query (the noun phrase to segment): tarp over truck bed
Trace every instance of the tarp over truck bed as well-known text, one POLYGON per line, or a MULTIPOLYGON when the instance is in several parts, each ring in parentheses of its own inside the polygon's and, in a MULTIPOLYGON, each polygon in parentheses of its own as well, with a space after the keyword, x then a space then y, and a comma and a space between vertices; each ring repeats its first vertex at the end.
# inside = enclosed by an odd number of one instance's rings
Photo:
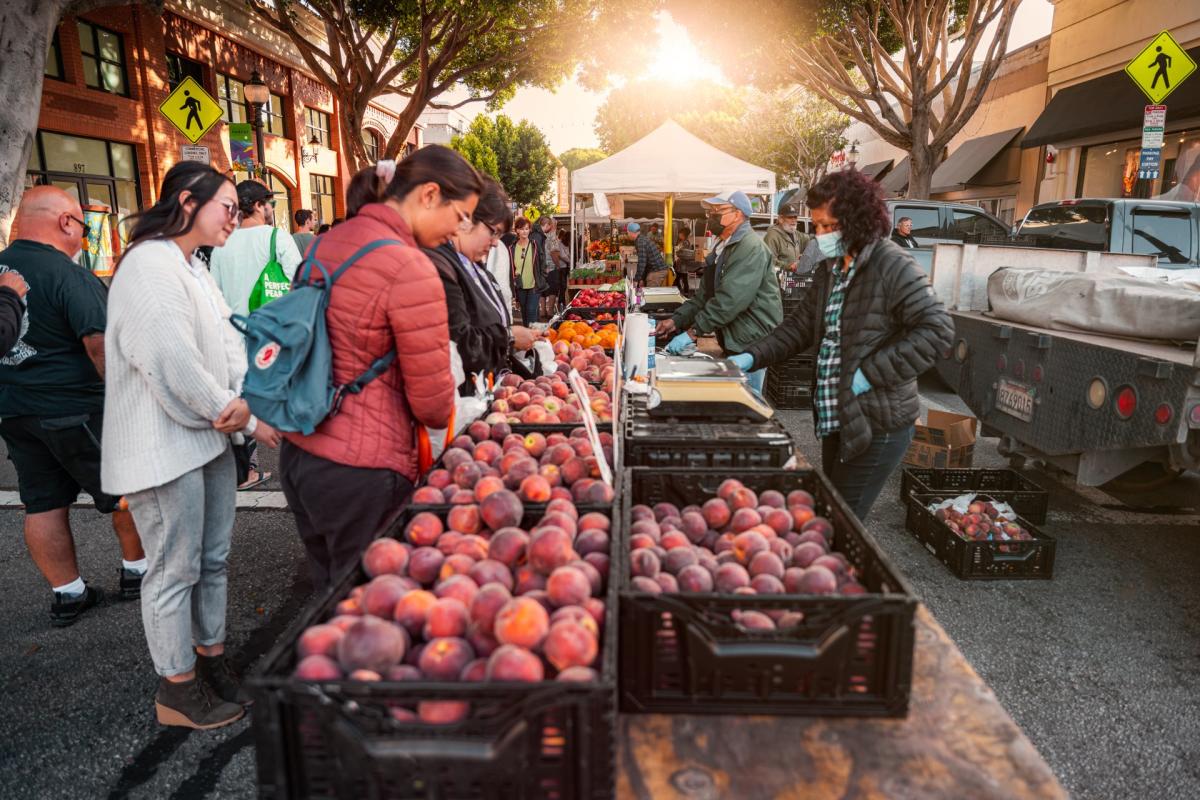
POLYGON ((1179 341, 1193 341, 1200 337, 1200 284, 1177 280, 1169 284, 1118 274, 1086 274, 1023 268, 1019 269, 999 269, 987 277, 988 300, 994 317, 1019 323, 1057 330, 1089 332, 1122 337, 1179 341))

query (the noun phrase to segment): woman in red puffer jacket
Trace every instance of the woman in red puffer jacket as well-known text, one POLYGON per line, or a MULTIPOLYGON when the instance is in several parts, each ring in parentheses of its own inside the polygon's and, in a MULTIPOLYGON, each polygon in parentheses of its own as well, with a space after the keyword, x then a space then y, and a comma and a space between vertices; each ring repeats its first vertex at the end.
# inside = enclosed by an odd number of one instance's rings
POLYGON ((400 244, 378 248, 359 259, 333 285, 326 317, 333 354, 334 379, 338 386, 353 379, 394 348, 398 356, 389 368, 357 394, 344 396, 339 412, 325 420, 312 435, 287 434, 280 458, 283 489, 295 518, 319 590, 356 562, 367 545, 389 527, 404 506, 418 476, 416 427, 446 428, 457 391, 450 371, 446 299, 437 270, 420 248, 437 248, 471 219, 482 184, 478 173, 458 155, 447 148, 432 146, 416 151, 401 163, 382 162, 354 179, 356 187, 370 186, 373 201, 317 240, 315 254, 330 273, 362 246, 379 239, 397 239, 400 244))

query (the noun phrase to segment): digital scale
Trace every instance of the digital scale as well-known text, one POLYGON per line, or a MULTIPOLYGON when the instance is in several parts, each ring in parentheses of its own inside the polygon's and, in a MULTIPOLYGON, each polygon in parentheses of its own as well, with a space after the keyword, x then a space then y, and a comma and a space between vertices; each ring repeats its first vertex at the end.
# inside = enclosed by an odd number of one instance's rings
POLYGON ((682 305, 686 300, 676 286, 669 287, 646 287, 642 289, 643 309, 650 311, 663 311, 670 307, 682 305))
POLYGON ((655 365, 646 404, 647 412, 651 417, 701 417, 707 420, 730 420, 747 419, 758 422, 770 420, 775 410, 750 388, 745 372, 725 360, 682 357, 659 354, 655 356, 655 365))

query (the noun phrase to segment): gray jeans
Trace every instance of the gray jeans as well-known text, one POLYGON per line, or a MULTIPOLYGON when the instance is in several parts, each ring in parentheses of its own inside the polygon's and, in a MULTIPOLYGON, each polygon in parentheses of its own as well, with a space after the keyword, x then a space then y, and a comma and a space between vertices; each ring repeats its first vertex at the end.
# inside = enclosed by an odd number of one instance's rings
POLYGON ((179 675, 195 668, 195 648, 224 642, 227 593, 227 563, 236 508, 236 483, 234 461, 228 446, 222 455, 162 486, 126 495, 146 554, 148 568, 143 580, 141 596, 143 622, 151 656, 157 672, 163 676, 179 675))

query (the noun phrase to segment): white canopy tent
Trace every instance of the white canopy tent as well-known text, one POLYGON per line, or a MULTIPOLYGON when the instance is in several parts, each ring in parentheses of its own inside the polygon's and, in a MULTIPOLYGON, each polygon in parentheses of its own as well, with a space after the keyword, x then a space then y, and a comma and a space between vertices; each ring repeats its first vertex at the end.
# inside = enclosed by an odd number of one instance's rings
MULTIPOLYGON (((572 231, 575 225, 576 194, 617 196, 630 199, 659 199, 664 201, 667 223, 664 240, 669 256, 671 231, 670 220, 673 203, 676 199, 699 200, 728 191, 740 190, 749 195, 773 196, 775 192, 775 173, 728 154, 694 136, 673 120, 667 120, 660 127, 628 147, 605 159, 571 173, 571 199, 572 231)), ((774 204, 768 202, 770 213, 774 215, 774 204)))

